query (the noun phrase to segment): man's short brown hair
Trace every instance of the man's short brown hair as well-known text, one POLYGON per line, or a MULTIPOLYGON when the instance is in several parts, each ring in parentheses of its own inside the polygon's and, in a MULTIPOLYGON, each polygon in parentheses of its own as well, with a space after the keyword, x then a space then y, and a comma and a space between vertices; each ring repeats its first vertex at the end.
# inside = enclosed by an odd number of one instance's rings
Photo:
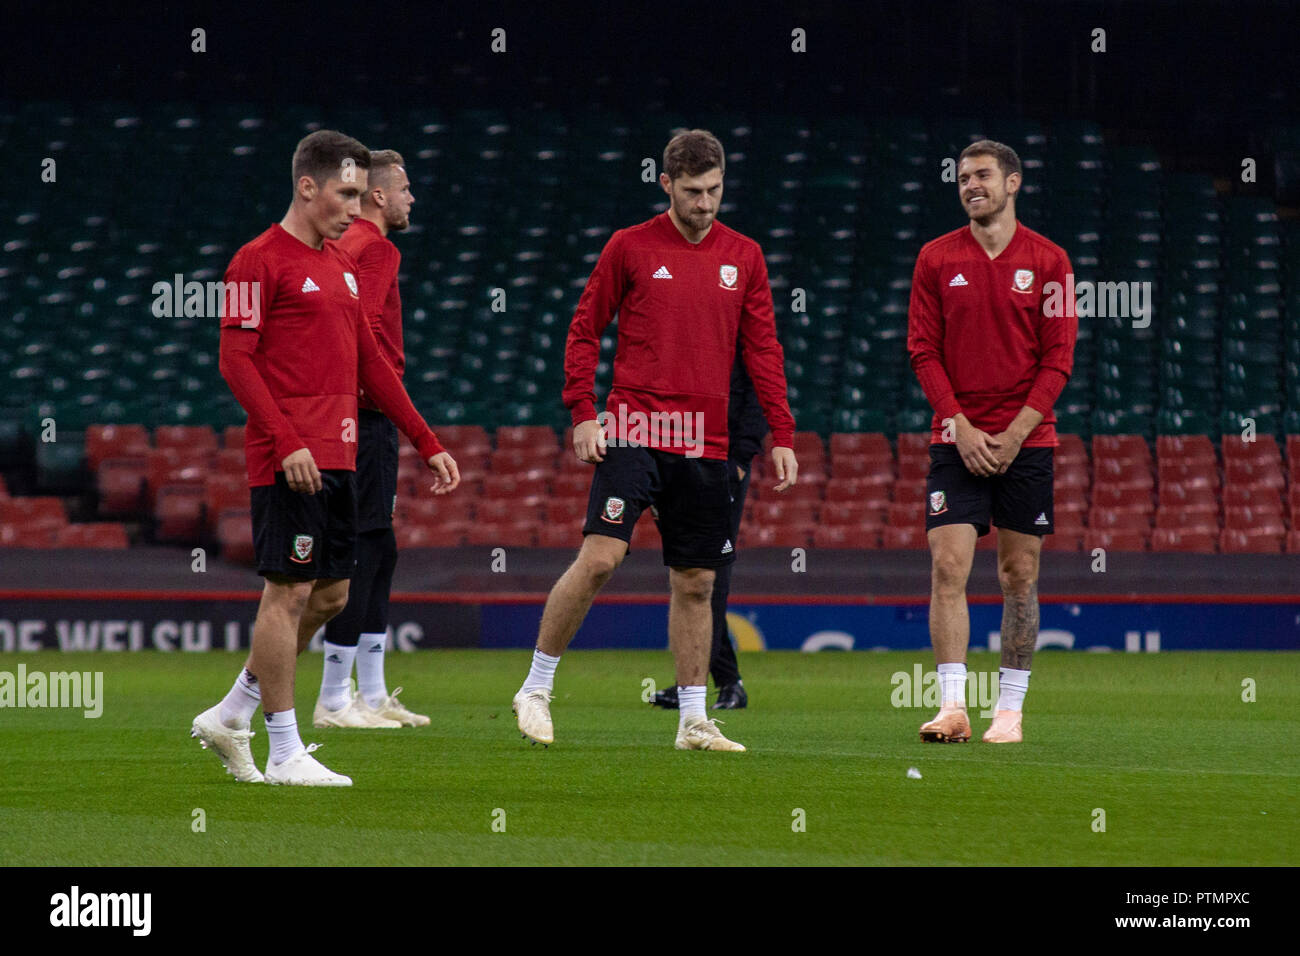
POLYGON ((1000 142, 984 139, 972 143, 960 152, 958 164, 964 159, 973 156, 993 156, 997 160, 1004 178, 1014 173, 1023 175, 1022 165, 1020 159, 1014 149, 1000 142))
POLYGON ((385 149, 370 151, 370 172, 368 188, 387 188, 391 185, 390 179, 395 168, 405 166, 405 162, 401 154, 394 150, 385 149))
POLYGON ((292 163, 292 173, 295 186, 301 177, 309 176, 322 188, 330 178, 343 178, 346 161, 351 159, 351 165, 360 169, 369 169, 371 162, 371 153, 360 141, 334 130, 318 130, 303 138, 296 147, 292 163))
POLYGON ((725 173, 725 155, 720 141, 711 133, 702 129, 694 129, 678 133, 671 139, 664 151, 663 170, 672 181, 682 176, 699 176, 716 167, 725 173))

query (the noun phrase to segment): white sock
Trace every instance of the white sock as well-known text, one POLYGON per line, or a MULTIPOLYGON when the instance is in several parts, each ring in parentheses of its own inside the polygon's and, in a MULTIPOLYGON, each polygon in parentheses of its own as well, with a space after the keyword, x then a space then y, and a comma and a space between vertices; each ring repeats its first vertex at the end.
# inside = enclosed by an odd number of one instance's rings
POLYGON ((388 698, 384 675, 384 656, 387 639, 386 633, 362 633, 359 638, 355 660, 359 691, 371 707, 377 707, 388 698))
POLYGON ((350 701, 350 681, 354 659, 357 652, 357 646, 345 646, 324 642, 324 663, 320 697, 323 706, 330 711, 337 711, 346 707, 350 701))
POLYGON ((678 691, 680 714, 680 723, 685 723, 694 718, 706 718, 706 685, 696 686, 679 686, 678 691))
POLYGON ((938 665, 937 669, 941 686, 942 707, 955 706, 964 708, 966 704, 967 667, 965 663, 946 663, 938 665))
POLYGON ((299 735, 294 708, 282 712, 265 714, 265 723, 270 742, 269 762, 279 764, 284 763, 306 748, 299 735))
POLYGON ((559 656, 552 657, 535 648, 529 673, 520 691, 525 692, 537 689, 544 689, 549 692, 553 689, 555 670, 560 660, 559 656))
POLYGON ((241 729, 250 727, 251 720, 261 701, 260 689, 256 678, 245 667, 228 693, 220 703, 219 716, 224 725, 233 729, 241 729))
POLYGON ((997 710, 1022 711, 1023 702, 1028 686, 1031 671, 1002 667, 1000 671, 999 680, 1000 692, 997 704, 997 710))

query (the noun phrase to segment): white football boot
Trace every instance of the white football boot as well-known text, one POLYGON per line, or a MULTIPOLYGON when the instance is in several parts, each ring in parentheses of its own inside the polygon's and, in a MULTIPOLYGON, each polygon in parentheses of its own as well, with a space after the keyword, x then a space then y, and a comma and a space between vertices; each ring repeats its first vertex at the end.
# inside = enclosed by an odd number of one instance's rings
POLYGON ((522 735, 534 743, 541 743, 547 746, 553 742, 553 725, 549 710, 549 702, 553 699, 551 694, 544 689, 539 688, 527 692, 521 691, 513 698, 512 709, 517 717, 518 727, 522 735))
POLYGON ((313 725, 317 728, 381 728, 392 729, 399 728, 403 725, 396 720, 392 720, 369 708, 362 697, 355 689, 355 682, 350 682, 351 696, 346 706, 338 710, 330 710, 324 706, 323 701, 319 697, 313 713, 313 725))
POLYGON ((227 772, 241 782, 263 782, 264 778, 254 762, 249 741, 254 733, 251 729, 233 729, 226 726, 219 716, 220 705, 216 705, 194 718, 192 725, 191 736, 198 739, 203 749, 210 749, 219 757, 227 772))
POLYGON ((265 780, 269 784, 275 785, 344 787, 353 785, 351 778, 334 772, 325 767, 311 755, 320 745, 313 743, 280 765, 268 761, 265 780))
POLYGON ((431 722, 428 716, 415 713, 406 708, 398 699, 398 694, 402 693, 402 688, 398 687, 377 707, 371 708, 363 696, 358 694, 353 705, 363 712, 375 715, 378 719, 396 721, 401 725, 409 727, 426 726, 431 722))
POLYGON ((680 722, 675 743, 676 750, 702 750, 732 752, 743 752, 747 749, 742 744, 730 740, 724 736, 713 719, 703 718, 696 718, 689 721, 684 720, 680 722))

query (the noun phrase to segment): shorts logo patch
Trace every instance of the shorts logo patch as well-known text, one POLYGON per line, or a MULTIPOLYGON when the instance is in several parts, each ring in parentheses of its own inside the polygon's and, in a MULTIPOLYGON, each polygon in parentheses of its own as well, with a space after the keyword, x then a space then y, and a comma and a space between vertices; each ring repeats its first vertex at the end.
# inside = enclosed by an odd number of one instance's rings
POLYGON ((294 537, 292 553, 289 558, 296 563, 307 564, 311 562, 314 540, 312 536, 299 534, 294 537))
POLYGON ((730 540, 727 539, 720 553, 723 554, 728 554, 733 552, 733 546, 730 540))
POLYGON ((1045 526, 1049 523, 1045 516, 1045 512, 1040 512, 1040 514, 1035 521, 1035 526, 1045 526))
POLYGON ((1015 272, 1014 277, 1014 283, 1015 291, 1024 293, 1031 292, 1033 286, 1034 274, 1032 270, 1020 269, 1015 272))
POLYGON ((395 494, 393 495, 392 504, 390 510, 390 519, 395 515, 395 511, 397 502, 397 495, 395 494))
POLYGON ((354 298, 358 298, 358 288, 356 280, 352 273, 344 271, 343 276, 351 294, 354 298))
POLYGON ((611 496, 605 501, 603 512, 601 518, 607 522, 614 524, 621 524, 623 521, 623 517, 625 509, 625 503, 623 499, 611 496))
POLYGON ((929 494, 930 515, 937 515, 947 512, 946 499, 946 495, 944 491, 936 491, 929 494))
POLYGON ((736 289, 738 280, 738 267, 733 265, 721 265, 719 275, 720 287, 730 290, 736 289))

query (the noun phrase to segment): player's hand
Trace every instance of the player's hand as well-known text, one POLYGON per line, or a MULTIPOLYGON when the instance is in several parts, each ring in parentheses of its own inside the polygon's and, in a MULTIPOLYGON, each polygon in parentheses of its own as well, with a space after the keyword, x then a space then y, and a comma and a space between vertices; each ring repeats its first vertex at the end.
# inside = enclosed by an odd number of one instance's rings
POLYGON ((426 465, 435 473, 435 479, 431 489, 434 494, 440 495, 450 493, 460 484, 460 477, 457 464, 450 454, 445 451, 427 459, 426 465))
POLYGON ((586 463, 594 464, 603 461, 607 445, 605 431, 598 420, 593 419, 581 423, 575 427, 573 436, 574 450, 579 460, 586 463))
POLYGON ((1009 431, 1005 431, 994 436, 994 440, 1000 442, 1001 446, 996 454, 999 464, 997 474, 1005 474, 1018 455, 1025 437, 1014 435, 1009 431))
POLYGON ((321 476, 310 450, 304 446, 283 459, 281 463, 289 489, 300 493, 313 494, 321 490, 322 486, 321 476))
POLYGON ((997 474, 1001 464, 996 454, 1002 445, 1000 440, 973 426, 962 418, 955 420, 955 443, 960 456, 967 469, 974 475, 984 477, 997 474))
POLYGON ((772 459, 776 476, 780 482, 773 489, 778 492, 783 492, 795 484, 797 480, 798 470, 798 464, 793 449, 781 446, 774 446, 771 451, 772 459))

